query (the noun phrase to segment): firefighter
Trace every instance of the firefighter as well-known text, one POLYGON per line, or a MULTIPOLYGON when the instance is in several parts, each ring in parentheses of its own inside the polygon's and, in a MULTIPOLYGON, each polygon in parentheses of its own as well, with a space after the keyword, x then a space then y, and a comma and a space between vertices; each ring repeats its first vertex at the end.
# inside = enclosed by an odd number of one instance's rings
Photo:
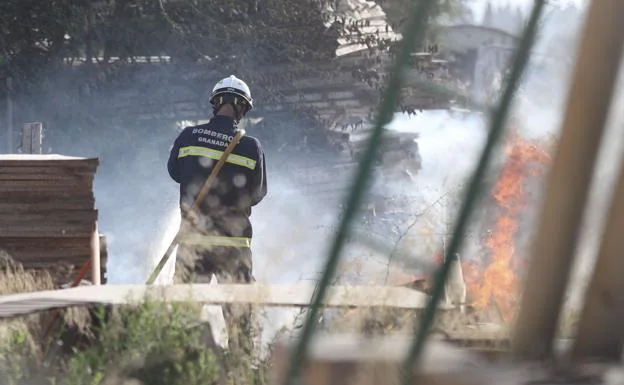
MULTIPOLYGON (((196 214, 187 214, 195 199, 214 166, 236 133, 238 122, 254 107, 249 87, 245 82, 232 75, 219 81, 213 88, 210 99, 214 115, 207 124, 186 127, 175 140, 168 161, 168 170, 170 177, 180 185, 180 204, 182 212, 181 238, 177 253, 175 281, 184 283, 195 282, 209 283, 214 274, 220 283, 253 283, 251 243, 252 238, 251 211, 267 194, 267 183, 265 157, 260 142, 255 138, 245 135, 234 149, 221 169, 216 180, 196 214)), ((229 306, 222 307, 227 325, 230 350, 240 349, 251 355, 253 346, 252 306, 229 306)))

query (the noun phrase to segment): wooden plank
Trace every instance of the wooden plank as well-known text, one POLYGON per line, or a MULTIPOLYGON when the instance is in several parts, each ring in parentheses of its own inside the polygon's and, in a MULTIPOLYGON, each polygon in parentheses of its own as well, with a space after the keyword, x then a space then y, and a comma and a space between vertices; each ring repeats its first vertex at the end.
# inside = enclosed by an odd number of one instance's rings
POLYGON ((0 238, 0 247, 10 251, 10 250, 21 253, 36 253, 40 252, 45 253, 62 253, 66 252, 81 253, 89 252, 89 242, 83 241, 79 243, 73 240, 73 238, 38 238, 34 240, 29 238, 0 238), (44 243, 40 239, 47 239, 44 243), (67 239, 71 242, 63 242, 67 239), (56 242, 52 242, 51 240, 56 240, 56 242), (4 241, 8 239, 10 241, 4 241))
POLYGON ((27 212, 5 213, 0 214, 0 222, 10 223, 39 222, 57 223, 72 222, 78 223, 96 221, 98 217, 98 210, 93 209, 91 210, 48 211, 46 212, 27 212))
POLYGON ((98 168, 92 167, 35 167, 18 164, 11 166, 6 166, 0 167, 0 175, 12 175, 19 174, 38 175, 42 174, 49 175, 81 175, 93 177, 98 168))
POLYGON ((84 192, 92 190, 92 185, 91 181, 81 180, 50 180, 46 181, 28 180, 3 180, 0 184, 0 191, 27 191, 31 190, 44 191, 56 191, 60 190, 70 192, 84 192))
MULTIPOLYGON (((10 172, 4 172, 0 173, 0 178, 7 180, 11 178, 23 177, 26 178, 35 178, 39 177, 44 178, 49 178, 47 180, 54 177, 59 178, 63 177, 67 178, 71 177, 78 178, 82 178, 86 180, 94 180, 95 174, 97 173, 79 169, 73 170, 65 168, 60 169, 54 168, 40 168, 38 172, 22 172, 21 167, 13 167, 10 172)), ((23 168, 30 171, 38 169, 36 168, 25 167, 23 168)), ((5 166, 3 169, 7 169, 5 166)))
POLYGON ((24 190, 20 191, 16 190, 10 191, 0 191, 0 202, 16 201, 27 202, 33 202, 36 200, 40 201, 65 197, 71 197, 77 199, 88 199, 94 196, 93 191, 88 189, 77 189, 73 190, 67 189, 50 189, 47 191, 36 189, 24 190))
POLYGON ((624 269, 624 259, 621 254, 624 249, 624 238, 621 233, 624 228, 624 166, 621 166, 618 184, 615 189, 600 250, 594 270, 593 276, 585 298, 585 302, 573 348, 572 355, 575 360, 590 359, 599 359, 620 362, 622 357, 624 340, 615 336, 621 335, 622 323, 624 319, 624 280, 622 276, 624 269))
POLYGON ((80 247, 83 245, 88 245, 90 240, 89 237, 73 237, 75 238, 67 237, 62 239, 56 238, 48 238, 42 237, 37 239, 36 243, 32 243, 30 239, 26 239, 18 237, 0 237, 0 244, 10 246, 8 247, 19 246, 25 246, 35 248, 63 247, 80 247))
MULTIPOLYGON (((51 253, 49 258, 45 255, 41 257, 37 256, 36 258, 30 258, 30 256, 18 256, 21 261, 26 264, 29 264, 33 266, 38 266, 39 264, 42 266, 49 266, 60 263, 63 261, 66 261, 62 263, 77 263, 80 265, 84 263, 89 257, 90 252, 88 251, 85 253, 72 253, 53 255, 51 253)), ((105 255, 102 255, 101 261, 106 261, 107 259, 105 255)))
POLYGON ((13 180, 18 181, 24 180, 27 181, 40 181, 41 184, 53 182, 58 184, 58 183, 77 180, 87 182, 94 182, 94 174, 83 172, 77 172, 71 173, 67 172, 59 173, 22 173, 15 170, 17 172, 0 174, 0 180, 9 181, 13 180))
POLYGON ((33 238, 46 237, 50 238, 57 237, 61 238, 88 237, 94 229, 95 227, 94 223, 88 225, 67 225, 60 228, 57 225, 49 226, 44 223, 29 224, 16 226, 17 225, 6 225, 0 222, 0 237, 16 237, 33 238))
POLYGON ((18 161, 67 161, 80 162, 91 161, 98 158, 91 158, 79 157, 56 154, 0 154, 0 161, 9 161, 13 162, 18 161))
MULTIPOLYGON (((360 334, 346 334, 324 333, 315 336, 312 340, 308 353, 303 364, 301 376, 302 382, 311 385, 340 385, 344 384, 373 385, 398 385, 403 384, 401 373, 413 335, 407 334, 397 334, 382 336, 367 336, 360 334)), ((492 383, 484 374, 482 369, 487 363, 482 355, 454 347, 450 344, 440 341, 432 341, 427 344, 420 367, 414 369, 414 376, 412 384, 429 385, 487 384, 492 383)), ((292 341, 278 341, 275 351, 275 363, 273 370, 274 384, 282 384, 295 346, 292 341)))
MULTIPOLYGON (((89 258, 89 254, 83 256, 79 256, 68 258, 61 258, 46 260, 40 260, 36 261, 28 260, 21 260, 16 258, 16 260, 20 262, 25 269, 46 270, 53 269, 58 266, 68 266, 77 271, 89 258)), ((101 259, 102 262, 105 263, 107 259, 101 259)))
MULTIPOLYGON (((43 158, 41 159, 25 159, 13 158, 13 154, 7 158, 0 155, 0 169, 11 168, 15 169, 26 168, 35 168, 43 170, 50 169, 63 169, 84 172, 97 170, 100 161, 96 158, 90 161, 84 160, 47 160, 43 158)), ((28 157, 46 157, 43 155, 39 156, 35 155, 24 155, 28 157)), ((18 154, 14 156, 20 156, 18 154)))
POLYGON ((18 181, 22 180, 41 181, 40 183, 45 183, 48 181, 52 181, 58 183, 65 181, 72 181, 77 180, 92 183, 95 179, 95 173, 81 171, 71 172, 40 172, 36 173, 20 172, 17 168, 12 171, 14 172, 0 173, 0 180, 7 181, 13 180, 18 181))
POLYGON ((94 210, 94 200, 85 200, 73 202, 69 200, 62 201, 55 203, 40 202, 32 203, 8 203, 0 202, 0 217, 5 213, 9 213, 36 212, 40 213, 45 212, 70 211, 94 210))
MULTIPOLYGON (((46 219, 33 219, 36 218, 40 218, 39 216, 29 215, 28 217, 20 218, 12 218, 9 220, 0 219, 0 228, 11 228, 9 227, 19 228, 23 227, 25 228, 32 227, 33 229, 37 228, 62 229, 70 227, 91 227, 95 220, 91 217, 86 217, 82 216, 74 218, 58 218, 50 217, 46 219)), ((1 233, 0 233, 0 237, 9 237, 1 233)))
MULTIPOLYGON (((192 301, 201 303, 220 305, 230 303, 248 303, 269 306, 308 307, 315 286, 310 284, 285 285, 245 284, 203 284, 189 285, 179 284, 166 286, 156 285, 111 285, 82 287, 58 291, 46 291, 24 294, 18 294, 0 297, 0 318, 32 313, 61 307, 97 304, 109 304, 113 305, 130 304, 147 297, 155 301, 178 302, 192 301)), ((408 309, 424 309, 428 302, 428 296, 415 290, 397 287, 373 286, 355 286, 331 286, 324 302, 325 306, 342 308, 355 307, 388 307, 408 309)), ((450 309, 442 304, 439 309, 450 309)))
POLYGON ((41 184, 52 182, 59 184, 70 184, 74 183, 87 184, 87 185, 92 184, 94 179, 90 174, 73 175, 55 174, 0 174, 0 183, 4 183, 6 181, 32 181, 41 184))
MULTIPOLYGON (((88 228, 93 227, 94 220, 87 218, 65 219, 59 219, 33 220, 25 219, 19 220, 15 219, 10 221, 3 221, 0 217, 0 229, 10 228, 23 229, 32 228, 43 229, 41 228, 50 229, 54 229, 60 232, 65 229, 71 228, 82 227, 88 228)), ((8 236, 0 232, 0 237, 8 236)))
POLYGON ((3 188, 0 185, 0 202, 14 202, 19 201, 29 203, 41 202, 47 199, 60 198, 64 197, 78 199, 88 199, 94 196, 93 189, 76 187, 72 188, 69 184, 65 186, 49 186, 35 187, 30 189, 24 188, 17 189, 15 188, 3 188))
POLYGON ((62 226, 72 224, 88 224, 97 220, 97 213, 93 212, 89 214, 84 211, 65 211, 63 212, 53 212, 48 215, 44 213, 3 213, 0 217, 1 226, 9 226, 34 225, 44 223, 48 226, 62 226), (69 215, 73 213, 76 215, 69 215))
POLYGON ((14 173, 10 173, 0 174, 0 180, 7 181, 37 181, 42 184, 47 183, 54 183, 58 184, 63 182, 70 183, 77 180, 81 182, 92 183, 95 179, 93 174, 85 173, 43 173, 33 174, 16 172, 14 173))
POLYGON ((95 228, 92 234, 90 246, 91 251, 90 255, 91 261, 91 280, 92 284, 97 286, 101 285, 102 281, 101 262, 100 239, 98 229, 98 223, 96 222, 95 228))
POLYGON ((54 154, 43 155, 33 154, 11 154, 9 155, 0 155, 0 167, 13 167, 17 166, 32 167, 57 167, 80 168, 86 168, 95 169, 99 164, 99 158, 81 158, 62 156, 54 154))
POLYGON ((46 167, 33 165, 13 166, 9 166, 5 165, 5 166, 0 167, 1 172, 0 175, 74 175, 79 175, 87 177, 94 177, 97 173, 97 168, 93 167, 71 167, 61 165, 57 167, 46 167))
POLYGON ((534 243, 532 247, 531 259, 525 282, 522 305, 518 316, 513 344, 513 352, 518 357, 538 360, 552 356, 553 341, 558 323, 560 311, 575 253, 580 225, 596 160, 609 110, 618 73, 624 35, 619 32, 624 22, 624 3, 620 0, 593 0, 590 5, 576 66, 558 150, 550 174, 534 243))
POLYGON ((42 123, 38 122, 34 122, 32 123, 25 123, 22 127, 21 148, 24 153, 35 154, 42 154, 43 130, 42 123))
MULTIPOLYGON (((51 268, 49 267, 62 264, 71 265, 75 265, 79 267, 89 259, 90 252, 88 249, 86 253, 74 253, 60 254, 47 256, 43 255, 32 258, 29 256, 26 257, 19 254, 9 254, 24 265, 30 268, 44 268, 42 267, 51 268)), ((101 261, 106 261, 107 259, 105 255, 101 255, 101 261)))
POLYGON ((35 262, 40 261, 43 263, 46 261, 51 261, 72 259, 83 260, 89 256, 90 252, 89 248, 62 248, 43 250, 17 248, 4 248, 0 241, 0 248, 3 248, 7 252, 15 259, 21 261, 30 261, 35 262))
POLYGON ((71 171, 76 172, 95 174, 98 167, 98 163, 81 163, 77 161, 5 161, 0 160, 0 168, 13 168, 16 172, 21 168, 29 169, 38 168, 45 172, 46 169, 50 170, 57 169, 73 170, 71 171))
POLYGON ((94 207, 95 203, 95 198, 92 191, 74 195, 63 193, 46 194, 35 191, 30 191, 22 194, 10 193, 4 193, 0 194, 0 206, 7 209, 12 205, 41 205, 45 204, 56 205, 67 205, 74 204, 78 207, 82 207, 86 205, 89 209, 94 207))
POLYGON ((80 201, 94 199, 94 195, 92 191, 86 190, 76 192, 74 191, 67 191, 58 189, 60 190, 40 191, 41 190, 20 191, 0 191, 0 202, 22 202, 26 203, 47 202, 59 199, 74 199, 80 201))

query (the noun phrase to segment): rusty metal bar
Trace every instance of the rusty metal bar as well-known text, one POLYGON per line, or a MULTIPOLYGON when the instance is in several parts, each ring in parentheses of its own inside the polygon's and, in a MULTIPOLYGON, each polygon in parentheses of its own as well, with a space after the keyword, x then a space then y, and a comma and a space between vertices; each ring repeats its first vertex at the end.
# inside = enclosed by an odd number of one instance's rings
POLYGON ((553 354, 553 343, 563 299, 576 248, 580 224, 596 159, 616 82, 624 37, 620 30, 624 22, 624 2, 620 0, 594 0, 590 3, 573 79, 557 155, 554 160, 531 255, 531 261, 527 275, 522 305, 519 314, 511 350, 517 358, 541 360, 553 354))
POLYGON ((622 356, 623 348, 622 319, 624 321, 624 280, 622 276, 624 269, 624 259, 621 254, 624 249, 624 238, 621 233, 624 228, 624 167, 621 167, 619 180, 613 196, 599 255, 595 267, 594 273, 587 293, 578 331, 572 351, 572 359, 593 358, 620 361, 622 356))

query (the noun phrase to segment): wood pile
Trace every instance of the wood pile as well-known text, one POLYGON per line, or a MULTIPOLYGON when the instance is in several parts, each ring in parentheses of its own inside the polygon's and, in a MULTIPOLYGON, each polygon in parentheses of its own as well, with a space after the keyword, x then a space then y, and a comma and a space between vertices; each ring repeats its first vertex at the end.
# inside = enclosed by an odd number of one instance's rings
MULTIPOLYGON (((46 270, 53 276, 59 285, 69 282, 80 268, 91 256, 91 239, 97 227, 98 212, 95 208, 95 200, 93 190, 94 177, 99 163, 97 158, 78 158, 55 155, 0 155, 0 247, 27 270, 46 270)), ((106 267, 106 252, 105 243, 101 235, 101 266, 106 267)))

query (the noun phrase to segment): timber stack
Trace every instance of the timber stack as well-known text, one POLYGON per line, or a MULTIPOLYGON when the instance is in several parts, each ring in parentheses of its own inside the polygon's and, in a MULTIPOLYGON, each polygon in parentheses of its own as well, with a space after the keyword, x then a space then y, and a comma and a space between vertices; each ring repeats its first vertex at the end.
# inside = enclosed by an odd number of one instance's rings
MULTIPOLYGON (((78 271, 94 254, 100 257, 99 279, 104 283, 106 260, 105 238, 98 233, 97 226, 98 212, 95 208, 95 199, 93 191, 94 176, 100 161, 96 158, 80 158, 55 155, 25 155, 0 155, 0 250, 4 250, 14 261, 20 263, 27 271, 46 271, 51 274, 57 286, 69 283, 76 277, 78 271)), ((84 277, 94 279, 91 273, 84 277)))

